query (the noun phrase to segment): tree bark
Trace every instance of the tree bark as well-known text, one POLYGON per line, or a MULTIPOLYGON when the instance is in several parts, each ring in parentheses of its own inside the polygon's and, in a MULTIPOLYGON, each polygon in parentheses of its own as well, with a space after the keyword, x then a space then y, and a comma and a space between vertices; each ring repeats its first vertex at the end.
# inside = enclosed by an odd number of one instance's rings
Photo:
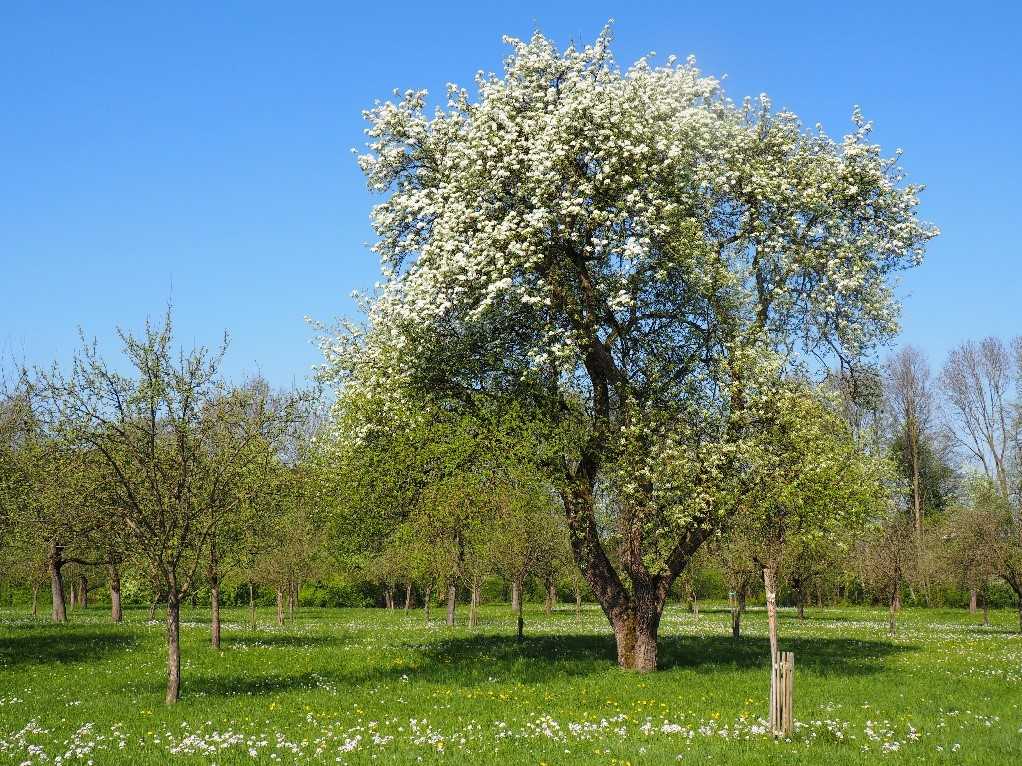
POLYGON ((737 641, 740 637, 741 615, 737 594, 733 592, 729 595, 729 603, 731 616, 732 638, 737 641))
POLYGON ((219 565, 216 546, 211 543, 210 550, 209 572, 211 608, 211 644, 212 648, 219 650, 221 646, 221 598, 219 570, 219 565))
POLYGON ((763 573, 768 619, 768 626, 771 660, 772 665, 776 661, 778 650, 778 634, 776 600, 776 574, 777 570, 776 563, 771 562, 763 567, 763 573))
POLYGON ((472 579, 471 590, 470 610, 469 617, 469 627, 476 627, 478 623, 478 611, 481 600, 481 578, 475 575, 472 579))
POLYGON ((62 572, 64 547, 53 541, 50 547, 47 564, 51 580, 52 606, 52 621, 56 623, 65 623, 67 620, 62 572))
POLYGON ((805 596, 804 587, 800 586, 795 589, 797 605, 797 615, 799 619, 805 619, 805 596))
POLYGON ((120 623, 123 619, 123 613, 121 599, 121 584, 119 570, 116 564, 110 563, 108 566, 110 585, 111 607, 111 620, 115 623, 120 623))
POLYGON ((977 610, 977 596, 978 596, 976 588, 970 588, 969 610, 970 614, 976 614, 977 610))
POLYGON ((452 627, 455 623, 455 613, 456 605, 457 589, 455 585, 450 585, 448 588, 447 603, 447 613, 446 624, 452 627))
POLYGON ((167 666, 168 674, 165 701, 167 705, 176 703, 180 697, 181 673, 180 646, 180 598, 176 586, 169 588, 167 616, 166 620, 167 632, 168 654, 167 666))
POLYGON ((284 595, 282 589, 278 588, 276 592, 276 604, 277 626, 284 626, 284 595))
POLYGON ((218 576, 211 579, 210 587, 211 609, 211 645, 213 649, 221 649, 221 591, 220 582, 218 576))
POLYGON ((406 583, 404 605, 404 612, 406 616, 412 606, 412 593, 413 587, 410 581, 406 583))
POLYGON ((512 612, 516 614, 520 613, 520 609, 522 594, 522 581, 518 578, 512 579, 511 590, 511 606, 512 612))
POLYGON ((152 602, 151 603, 148 614, 148 620, 152 622, 155 618, 155 614, 157 606, 161 598, 161 593, 157 591, 152 602))
POLYGON ((248 582, 249 608, 250 612, 250 624, 253 631, 257 630, 256 607, 254 597, 254 587, 252 582, 250 579, 248 582))

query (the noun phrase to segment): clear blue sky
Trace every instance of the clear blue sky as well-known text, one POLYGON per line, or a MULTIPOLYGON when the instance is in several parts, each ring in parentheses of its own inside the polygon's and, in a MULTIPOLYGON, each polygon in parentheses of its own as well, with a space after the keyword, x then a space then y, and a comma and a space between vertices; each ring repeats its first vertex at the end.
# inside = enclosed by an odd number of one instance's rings
POLYGON ((303 316, 325 319, 354 311, 348 293, 376 281, 376 263, 366 248, 371 201, 349 149, 363 143, 361 109, 399 89, 424 87, 439 95, 447 81, 469 84, 476 69, 497 70, 506 51, 500 35, 528 36, 537 26, 560 43, 591 41, 608 19, 614 18, 616 56, 623 65, 648 52, 696 56, 704 72, 727 76, 727 90, 736 99, 766 91, 781 105, 839 135, 846 130, 854 103, 876 122, 875 138, 890 151, 902 146, 910 179, 927 183, 922 215, 943 228, 923 267, 904 276, 904 340, 924 347, 935 361, 963 338, 1022 333, 1022 249, 1018 232, 1022 145, 1022 14, 1009 3, 805 3, 802 8, 771 2, 361 3, 346 10, 340 2, 261 5, 253 3, 3 3, 0 23, 0 351, 36 363, 69 358, 80 326, 111 349, 114 325, 136 328, 172 296, 182 340, 214 343, 225 328, 233 335, 228 371, 235 375, 259 370, 278 386, 302 380, 319 358, 303 316))

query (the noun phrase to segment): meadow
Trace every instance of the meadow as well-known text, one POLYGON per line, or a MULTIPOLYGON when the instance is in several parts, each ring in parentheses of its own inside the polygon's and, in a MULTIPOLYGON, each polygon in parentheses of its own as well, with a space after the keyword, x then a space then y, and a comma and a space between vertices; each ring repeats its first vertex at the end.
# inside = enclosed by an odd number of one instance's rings
POLYGON ((53 625, 14 609, 0 610, 0 762, 16 764, 467 763, 576 764, 742 763, 763 764, 961 763, 1004 764, 1022 760, 1022 644, 1013 610, 993 611, 990 628, 961 610, 904 610, 896 638, 888 637, 884 610, 861 608, 810 609, 801 621, 789 609, 781 612, 782 648, 796 652, 796 734, 777 742, 765 732, 768 675, 765 613, 750 608, 738 643, 732 640, 725 606, 708 604, 697 615, 671 605, 661 625, 660 673, 645 676, 622 672, 613 663, 613 642, 602 612, 588 606, 579 619, 569 607, 545 615, 537 605, 527 610, 525 642, 515 642, 513 617, 506 605, 485 606, 479 628, 424 623, 421 611, 303 609, 284 627, 275 626, 271 612, 261 612, 259 630, 249 630, 246 611, 227 611, 221 652, 208 646, 208 615, 201 609, 183 612, 183 700, 169 709, 163 703, 165 648, 162 622, 147 622, 145 610, 128 610, 125 623, 113 626, 102 608, 74 612, 68 625, 53 625))

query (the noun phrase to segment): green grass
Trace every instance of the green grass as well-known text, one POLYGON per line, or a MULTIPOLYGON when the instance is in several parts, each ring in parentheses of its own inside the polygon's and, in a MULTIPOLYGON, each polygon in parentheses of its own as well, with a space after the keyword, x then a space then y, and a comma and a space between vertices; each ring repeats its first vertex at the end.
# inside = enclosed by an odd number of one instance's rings
POLYGON ((0 762, 125 764, 204 763, 447 763, 604 764, 717 763, 851 764, 883 762, 1007 764, 1022 760, 1022 646, 1012 611, 993 612, 991 628, 961 610, 906 610, 897 639, 887 637, 884 611, 850 608, 809 610, 804 621, 782 610, 781 647, 796 652, 796 736, 780 743, 760 732, 768 685, 765 615, 750 610, 741 642, 730 640, 729 617, 720 604, 695 616, 671 606, 661 626, 660 672, 645 677, 620 671, 612 664, 613 644, 603 615, 591 606, 579 621, 569 608, 547 617, 537 610, 527 612, 527 641, 517 645, 508 607, 486 606, 479 629, 423 624, 422 614, 365 610, 302 610, 293 624, 277 629, 267 611, 257 632, 247 629, 244 611, 227 611, 222 652, 208 647, 208 616, 200 610, 183 612, 183 700, 170 709, 162 704, 165 661, 162 624, 145 622, 145 610, 129 611, 125 625, 110 625, 101 609, 74 612, 67 626, 55 626, 13 610, 0 610, 0 762))

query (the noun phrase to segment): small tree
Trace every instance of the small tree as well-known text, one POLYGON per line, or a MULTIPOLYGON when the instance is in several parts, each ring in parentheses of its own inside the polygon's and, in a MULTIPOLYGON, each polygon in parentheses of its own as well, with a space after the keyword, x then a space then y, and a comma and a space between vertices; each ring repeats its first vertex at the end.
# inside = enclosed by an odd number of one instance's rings
POLYGON ((912 521, 897 513, 892 513, 875 525, 856 547, 856 555, 862 581, 869 588, 889 607, 889 630, 892 636, 897 633, 897 613, 900 609, 901 590, 904 584, 911 581, 916 575, 919 550, 912 521))
POLYGON ((229 402, 229 391, 219 372, 226 344, 214 353, 200 347, 188 352, 174 350, 169 311, 162 326, 147 323, 142 337, 119 331, 130 375, 119 373, 100 356, 94 343, 84 345, 67 376, 55 369, 42 375, 50 422, 66 442, 94 460, 105 477, 97 486, 95 504, 108 511, 112 523, 126 532, 131 550, 151 568, 167 601, 167 635, 168 657, 166 703, 175 703, 180 695, 180 603, 193 588, 202 563, 208 560, 210 540, 217 526, 221 509, 231 506, 230 486, 252 458, 251 445, 260 439, 271 443, 279 437, 282 423, 277 413, 266 411, 254 416, 229 402))

